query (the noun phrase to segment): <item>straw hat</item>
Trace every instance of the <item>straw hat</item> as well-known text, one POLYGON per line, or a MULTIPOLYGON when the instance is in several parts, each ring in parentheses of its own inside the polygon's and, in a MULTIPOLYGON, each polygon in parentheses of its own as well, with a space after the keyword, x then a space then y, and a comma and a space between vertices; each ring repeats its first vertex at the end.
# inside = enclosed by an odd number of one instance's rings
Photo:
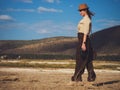
POLYGON ((79 11, 82 10, 90 8, 86 5, 88 4, 80 4, 79 7, 78 11, 79 9, 79 11))

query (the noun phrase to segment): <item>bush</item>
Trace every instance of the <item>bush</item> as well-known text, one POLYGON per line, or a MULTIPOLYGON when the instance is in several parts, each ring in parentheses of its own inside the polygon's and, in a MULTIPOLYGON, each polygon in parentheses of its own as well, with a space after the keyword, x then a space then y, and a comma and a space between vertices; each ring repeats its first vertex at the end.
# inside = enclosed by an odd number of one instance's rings
MULTIPOLYGON (((4 59, 18 59, 19 55, 22 59, 73 59, 74 57, 75 56, 67 55, 63 55, 49 54, 5 54, 5 55, 8 56, 4 59)), ((0 55, 1 56, 3 56, 4 54, 3 54, 0 55)))

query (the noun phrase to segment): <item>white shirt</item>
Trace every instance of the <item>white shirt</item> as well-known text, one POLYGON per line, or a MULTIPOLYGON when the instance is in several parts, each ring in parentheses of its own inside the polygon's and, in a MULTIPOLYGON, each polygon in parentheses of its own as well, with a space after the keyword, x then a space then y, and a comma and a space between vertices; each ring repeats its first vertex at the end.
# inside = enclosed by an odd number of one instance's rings
POLYGON ((89 15, 85 15, 82 19, 78 24, 78 33, 85 33, 83 34, 89 35, 90 34, 91 26, 91 19, 87 16, 89 15))

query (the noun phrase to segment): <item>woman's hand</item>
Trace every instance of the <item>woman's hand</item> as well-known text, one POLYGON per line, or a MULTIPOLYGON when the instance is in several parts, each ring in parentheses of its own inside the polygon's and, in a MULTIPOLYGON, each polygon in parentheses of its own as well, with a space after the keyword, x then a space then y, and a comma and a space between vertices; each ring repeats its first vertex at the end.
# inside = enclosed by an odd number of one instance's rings
POLYGON ((81 47, 83 51, 86 51, 86 46, 84 42, 81 47))
POLYGON ((86 45, 87 35, 85 34, 84 33, 82 45, 81 47, 83 51, 86 51, 86 45))

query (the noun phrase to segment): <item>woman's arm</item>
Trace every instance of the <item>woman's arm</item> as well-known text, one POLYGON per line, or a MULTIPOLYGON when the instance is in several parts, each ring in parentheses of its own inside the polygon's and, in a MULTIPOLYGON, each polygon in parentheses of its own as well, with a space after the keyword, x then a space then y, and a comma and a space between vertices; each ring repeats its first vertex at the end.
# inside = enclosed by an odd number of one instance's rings
POLYGON ((86 51, 86 43, 87 35, 85 34, 84 33, 82 45, 81 47, 83 51, 86 51))
POLYGON ((84 27, 83 25, 84 28, 83 29, 84 33, 82 45, 81 47, 83 51, 86 51, 86 45, 87 35, 89 35, 89 33, 91 26, 91 22, 89 18, 85 18, 84 21, 84 27))

